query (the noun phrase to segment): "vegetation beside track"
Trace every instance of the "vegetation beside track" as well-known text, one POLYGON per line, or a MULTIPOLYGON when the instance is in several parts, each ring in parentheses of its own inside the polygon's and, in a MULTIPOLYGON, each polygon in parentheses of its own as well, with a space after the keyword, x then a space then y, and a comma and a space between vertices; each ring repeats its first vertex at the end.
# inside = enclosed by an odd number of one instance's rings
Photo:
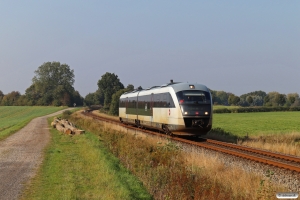
MULTIPOLYGON (((101 141, 99 141, 99 137, 89 132, 85 134, 77 136, 70 136, 61 134, 56 129, 51 129, 52 140, 50 144, 45 151, 45 159, 37 176, 32 181, 23 195, 22 199, 131 199, 152 199, 140 182, 125 168, 120 164, 119 160, 112 155, 101 141)), ((53 118, 49 118, 49 125, 53 118)))
MULTIPOLYGON (((216 139, 222 141, 236 143, 247 146, 269 150, 293 155, 300 156, 300 129, 299 122, 296 120, 300 118, 300 112, 268 112, 264 113, 241 113, 219 114, 213 114, 213 128, 206 136, 207 138, 216 139)), ((93 114, 112 119, 118 120, 118 116, 113 116, 94 110, 93 114)))
POLYGON ((47 115, 63 109, 67 107, 57 107, 29 106, 0 106, 0 140, 1 140, 5 138, 19 130, 29 123, 31 120, 37 117, 47 115))
POLYGON ((70 121, 78 125, 82 128, 90 131, 99 137, 99 139, 115 156, 119 158, 123 165, 141 180, 152 196, 156 199, 255 199, 260 180, 255 175, 251 175, 252 179, 248 181, 249 175, 238 170, 226 169, 223 164, 218 163, 219 159, 215 159, 212 163, 211 159, 204 156, 189 158, 187 154, 184 154, 179 147, 170 141, 165 143, 158 143, 154 140, 149 138, 143 139, 135 135, 131 135, 113 131, 104 131, 100 123, 95 120, 83 116, 79 114, 71 115, 70 121), (191 160, 199 164, 191 164, 191 160), (235 180, 231 179, 236 176, 235 180), (229 182, 223 180, 231 180, 229 182))

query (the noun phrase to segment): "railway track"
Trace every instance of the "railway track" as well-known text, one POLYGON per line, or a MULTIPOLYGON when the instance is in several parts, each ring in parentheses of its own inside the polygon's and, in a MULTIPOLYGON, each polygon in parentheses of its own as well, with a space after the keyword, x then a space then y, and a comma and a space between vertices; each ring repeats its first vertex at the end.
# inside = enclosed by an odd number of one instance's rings
POLYGON ((249 160, 277 167, 293 171, 300 173, 300 157, 293 156, 279 153, 272 152, 260 149, 253 148, 219 141, 208 139, 199 138, 189 139, 177 137, 173 137, 163 134, 158 133, 153 131, 142 129, 135 127, 131 126, 127 126, 121 123, 117 120, 110 119, 96 115, 92 113, 88 112, 83 112, 84 115, 91 117, 95 119, 108 122, 122 126, 132 129, 137 129, 142 132, 145 132, 149 134, 153 134, 161 137, 172 138, 172 140, 200 147, 212 150, 235 156, 249 160))

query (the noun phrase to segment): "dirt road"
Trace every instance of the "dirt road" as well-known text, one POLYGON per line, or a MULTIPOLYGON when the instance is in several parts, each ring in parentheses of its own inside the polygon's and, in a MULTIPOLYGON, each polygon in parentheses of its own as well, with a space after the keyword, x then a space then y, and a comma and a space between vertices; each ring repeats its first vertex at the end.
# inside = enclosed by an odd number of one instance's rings
POLYGON ((55 113, 42 117, 35 118, 25 127, 6 139, 0 142, 0 200, 6 200, 18 199, 19 196, 24 188, 24 184, 26 184, 36 173, 38 168, 42 162, 42 152, 44 148, 50 140, 50 133, 48 128, 47 119, 48 117, 58 115, 64 111, 60 111, 55 113))

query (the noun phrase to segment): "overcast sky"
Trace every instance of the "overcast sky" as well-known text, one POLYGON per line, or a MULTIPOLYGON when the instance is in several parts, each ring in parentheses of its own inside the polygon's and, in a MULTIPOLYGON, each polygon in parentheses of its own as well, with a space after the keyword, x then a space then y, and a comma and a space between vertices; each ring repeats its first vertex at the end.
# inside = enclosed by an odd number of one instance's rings
POLYGON ((129 84, 145 88, 155 85, 161 85, 171 80, 183 82, 194 82, 201 83, 214 90, 222 90, 239 95, 257 90, 262 90, 266 92, 276 91, 286 94, 294 92, 300 93, 300 1, 296 0, 282 1, 271 0, 231 1, 202 1, 198 0, 182 1, 138 1, 123 0, 91 1, 68 0, 34 1, 22 1, 0 0, 0 89, 6 94, 14 90, 24 94, 26 89, 31 85, 35 70, 45 62, 57 61, 68 64, 75 72, 75 89, 79 91, 82 96, 97 89, 97 82, 105 72, 116 73, 125 87, 129 84))

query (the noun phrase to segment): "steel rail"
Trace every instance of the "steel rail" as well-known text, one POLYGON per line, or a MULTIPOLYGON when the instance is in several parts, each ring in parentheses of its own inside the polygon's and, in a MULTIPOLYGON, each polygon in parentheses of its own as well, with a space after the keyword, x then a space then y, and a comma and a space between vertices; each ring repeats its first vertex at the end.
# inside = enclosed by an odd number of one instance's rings
POLYGON ((207 138, 207 142, 211 143, 228 147, 242 150, 267 156, 277 158, 295 162, 300 163, 300 157, 299 157, 288 155, 272 152, 258 149, 250 147, 243 146, 230 143, 222 142, 214 140, 208 139, 207 138))
POLYGON ((192 144, 196 146, 200 146, 206 148, 216 151, 222 152, 228 154, 243 158, 248 159, 253 161, 262 163, 290 170, 295 171, 300 173, 300 167, 295 165, 283 163, 278 161, 274 161, 270 159, 257 157, 257 156, 250 155, 246 153, 240 152, 236 152, 236 151, 220 147, 209 145, 209 143, 201 143, 192 141, 188 141, 184 139, 178 138, 174 138, 174 140, 175 140, 187 143, 192 144))
POLYGON ((176 137, 172 137, 167 135, 159 134, 155 132, 143 129, 140 129, 135 127, 131 127, 127 126, 116 120, 111 119, 99 116, 89 112, 83 112, 84 115, 92 117, 92 118, 120 125, 131 129, 135 129, 143 132, 153 134, 158 136, 163 137, 171 138, 176 141, 193 145, 228 154, 254 161, 289 170, 294 171, 300 173, 300 166, 294 165, 272 160, 267 158, 262 158, 255 155, 251 155, 247 152, 253 153, 276 158, 282 159, 299 163, 300 159, 299 157, 275 153, 263 150, 248 147, 244 147, 239 145, 228 143, 207 139, 205 143, 198 142, 176 137), (246 152, 240 152, 225 148, 230 148, 244 151, 246 152), (220 146, 214 146, 218 144, 220 146))

